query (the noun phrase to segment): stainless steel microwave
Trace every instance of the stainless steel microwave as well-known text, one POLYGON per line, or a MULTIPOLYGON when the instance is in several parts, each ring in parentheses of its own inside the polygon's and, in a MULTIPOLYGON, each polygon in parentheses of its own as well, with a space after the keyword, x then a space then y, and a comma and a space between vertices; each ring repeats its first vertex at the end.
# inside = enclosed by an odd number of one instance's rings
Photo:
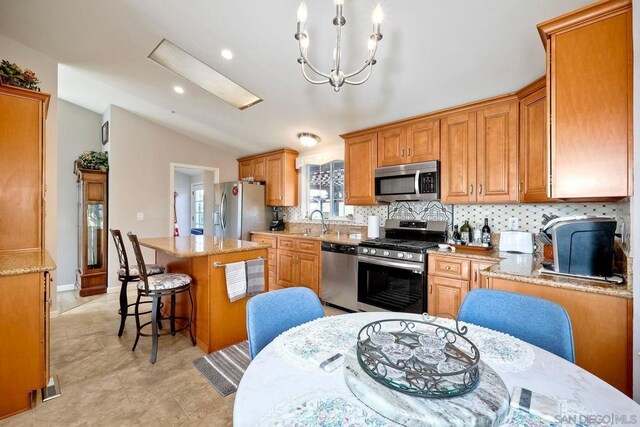
POLYGON ((390 203, 396 201, 423 200, 440 200, 440 161, 431 161, 420 163, 376 168, 375 173, 375 195, 377 201, 390 203))

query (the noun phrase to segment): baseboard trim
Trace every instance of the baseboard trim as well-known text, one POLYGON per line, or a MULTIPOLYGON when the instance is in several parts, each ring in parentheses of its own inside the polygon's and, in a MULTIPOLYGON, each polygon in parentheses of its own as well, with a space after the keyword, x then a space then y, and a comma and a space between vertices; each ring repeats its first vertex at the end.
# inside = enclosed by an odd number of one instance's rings
POLYGON ((59 292, 72 291, 75 289, 75 285, 73 282, 72 284, 68 284, 60 285, 57 286, 57 291, 59 292))

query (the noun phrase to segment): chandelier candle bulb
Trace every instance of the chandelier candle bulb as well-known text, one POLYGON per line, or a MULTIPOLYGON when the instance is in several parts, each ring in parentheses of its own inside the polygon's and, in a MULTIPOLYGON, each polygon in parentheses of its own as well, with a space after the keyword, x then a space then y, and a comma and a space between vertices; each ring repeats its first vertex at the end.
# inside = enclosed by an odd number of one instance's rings
POLYGON ((383 13, 380 4, 378 4, 374 10, 373 15, 373 32, 376 36, 380 34, 380 29, 381 23, 383 19, 383 13))
POLYGON ((307 18, 307 9, 306 5, 304 1, 302 1, 297 11, 297 19, 299 24, 303 24, 306 22, 307 18))

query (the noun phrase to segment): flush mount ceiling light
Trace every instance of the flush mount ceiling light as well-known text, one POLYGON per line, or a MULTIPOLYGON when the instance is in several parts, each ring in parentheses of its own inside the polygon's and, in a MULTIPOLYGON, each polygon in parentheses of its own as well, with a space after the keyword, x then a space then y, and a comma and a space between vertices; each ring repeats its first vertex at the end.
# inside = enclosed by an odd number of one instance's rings
POLYGON ((237 108, 242 110, 254 105, 263 100, 226 77, 174 44, 164 38, 157 47, 149 54, 148 58, 165 68, 175 73, 237 108))
POLYGON ((302 132, 297 134, 299 141, 303 146, 310 147, 315 146, 319 141, 320 143, 320 137, 314 134, 306 132, 302 132))
POLYGON ((223 49, 221 52, 221 56, 226 59, 229 60, 231 60, 233 57, 233 53, 228 49, 223 49))
POLYGON ((185 91, 184 90, 181 86, 174 86, 174 91, 179 94, 184 94, 185 91))
POLYGON ((298 61, 301 65, 303 75, 307 81, 313 84, 324 84, 329 83, 337 93, 343 84, 358 85, 362 84, 368 80, 371 74, 373 65, 377 62, 374 58, 377 51, 378 43, 382 38, 380 31, 380 25, 384 16, 381 7, 379 3, 374 10, 373 15, 373 32, 369 38, 368 43, 368 58, 361 68, 351 73, 345 74, 341 68, 341 31, 346 22, 343 16, 343 10, 344 0, 334 0, 336 9, 336 15, 332 22, 337 32, 337 41, 333 53, 333 68, 328 74, 318 70, 315 66, 310 63, 307 54, 309 43, 309 35, 306 27, 307 13, 307 8, 304 0, 303 0, 298 9, 297 16, 297 31, 294 37, 299 41, 300 55, 298 61), (308 76, 305 65, 313 72, 317 75, 324 79, 318 80, 314 80, 308 76), (360 80, 352 80, 351 78, 356 76, 366 70, 366 75, 360 80))

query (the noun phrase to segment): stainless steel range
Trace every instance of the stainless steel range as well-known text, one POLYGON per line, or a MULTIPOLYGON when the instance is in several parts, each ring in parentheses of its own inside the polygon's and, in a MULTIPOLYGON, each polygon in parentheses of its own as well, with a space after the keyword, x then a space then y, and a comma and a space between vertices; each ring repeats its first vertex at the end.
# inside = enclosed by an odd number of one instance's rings
POLYGON ((358 309, 365 311, 396 311, 414 313, 424 313, 427 308, 427 249, 434 247, 446 240, 447 221, 424 221, 386 220, 385 225, 385 238, 374 239, 361 242, 358 249, 358 309))

